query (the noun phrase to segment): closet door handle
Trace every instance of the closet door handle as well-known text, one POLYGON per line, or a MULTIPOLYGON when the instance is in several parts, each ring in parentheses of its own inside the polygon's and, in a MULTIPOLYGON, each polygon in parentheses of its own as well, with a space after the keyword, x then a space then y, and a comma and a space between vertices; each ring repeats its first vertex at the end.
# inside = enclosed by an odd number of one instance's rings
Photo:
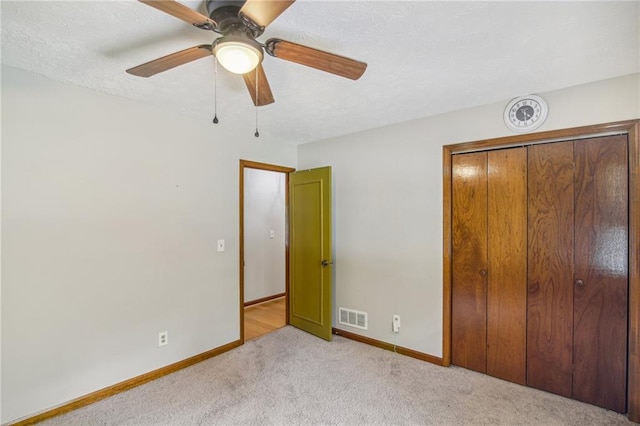
POLYGON ((575 282, 575 284, 579 287, 584 287, 584 283, 583 280, 579 279, 578 278, 575 282))
POLYGON ((484 277, 485 276, 487 276, 487 270, 485 269, 481 269, 479 272, 480 275, 484 277))

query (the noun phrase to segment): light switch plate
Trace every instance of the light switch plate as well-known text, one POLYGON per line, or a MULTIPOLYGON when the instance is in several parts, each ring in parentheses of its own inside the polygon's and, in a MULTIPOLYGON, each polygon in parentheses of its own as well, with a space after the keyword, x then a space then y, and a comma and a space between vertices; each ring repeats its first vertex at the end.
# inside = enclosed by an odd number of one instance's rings
POLYGON ((217 251, 220 252, 224 252, 225 250, 225 240, 224 240, 220 239, 222 240, 217 240, 217 251))

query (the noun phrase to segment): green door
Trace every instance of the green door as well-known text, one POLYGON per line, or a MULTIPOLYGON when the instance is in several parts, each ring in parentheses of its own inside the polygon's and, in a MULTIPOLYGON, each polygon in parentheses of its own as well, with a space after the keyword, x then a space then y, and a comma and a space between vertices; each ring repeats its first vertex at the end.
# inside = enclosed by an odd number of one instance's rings
POLYGON ((332 272, 331 245, 331 167, 324 167, 316 169, 295 172, 290 175, 290 299, 289 307, 290 324, 312 334, 327 340, 331 340, 332 324, 332 272))

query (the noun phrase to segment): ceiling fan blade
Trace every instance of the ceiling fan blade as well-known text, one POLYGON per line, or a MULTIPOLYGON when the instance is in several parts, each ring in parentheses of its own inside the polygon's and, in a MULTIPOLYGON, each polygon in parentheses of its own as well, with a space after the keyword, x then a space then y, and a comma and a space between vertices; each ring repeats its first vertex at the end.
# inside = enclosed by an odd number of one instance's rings
POLYGON ((142 77, 149 77, 173 68, 193 61, 211 55, 211 45, 199 45, 201 46, 192 47, 151 61, 126 70, 127 73, 142 77))
POLYGON ((261 64, 255 69, 248 73, 242 75, 255 106, 261 106, 273 103, 274 99, 262 65, 261 64), (257 99, 256 98, 256 80, 258 88, 257 99), (257 77, 256 74, 256 69, 257 71, 257 77))
POLYGON ((288 8, 296 0, 247 0, 240 10, 240 14, 245 16, 259 26, 266 27, 288 8))
POLYGON ((272 56, 317 69, 323 71, 354 80, 359 79, 367 68, 367 64, 359 61, 319 50, 299 44, 278 39, 269 39, 266 43, 266 51, 272 56))
POLYGON ((174 0, 137 0, 141 2, 180 19, 199 28, 213 30, 217 25, 215 21, 184 5, 174 0))

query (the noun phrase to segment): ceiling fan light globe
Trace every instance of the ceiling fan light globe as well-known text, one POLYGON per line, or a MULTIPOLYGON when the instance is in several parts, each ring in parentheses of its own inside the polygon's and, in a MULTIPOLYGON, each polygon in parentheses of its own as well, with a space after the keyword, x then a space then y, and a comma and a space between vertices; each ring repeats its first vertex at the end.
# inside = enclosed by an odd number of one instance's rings
POLYGON ((222 40, 214 46, 214 53, 217 59, 222 66, 229 71, 236 74, 245 74, 255 69, 261 62, 263 58, 262 50, 244 42, 240 41, 226 41, 222 40))

